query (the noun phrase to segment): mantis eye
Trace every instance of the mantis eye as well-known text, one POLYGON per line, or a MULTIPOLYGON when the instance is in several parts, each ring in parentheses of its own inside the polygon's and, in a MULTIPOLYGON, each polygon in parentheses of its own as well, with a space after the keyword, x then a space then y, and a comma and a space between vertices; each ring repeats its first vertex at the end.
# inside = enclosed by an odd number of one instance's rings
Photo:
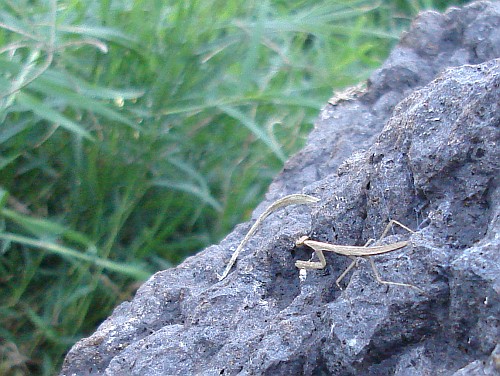
POLYGON ((297 245, 295 246, 299 246, 304 245, 304 242, 310 238, 307 236, 302 236, 302 237, 297 240, 296 240, 295 244, 297 245))

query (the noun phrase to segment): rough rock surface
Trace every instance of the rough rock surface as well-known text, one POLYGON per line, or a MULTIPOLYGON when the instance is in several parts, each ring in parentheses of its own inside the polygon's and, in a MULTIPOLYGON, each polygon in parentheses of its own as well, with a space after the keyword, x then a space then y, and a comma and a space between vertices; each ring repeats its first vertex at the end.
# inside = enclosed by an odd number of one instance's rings
POLYGON ((372 76, 365 92, 350 100, 337 101, 325 107, 306 147, 288 162, 282 174, 272 183, 267 200, 256 210, 255 216, 279 196, 302 191, 322 199, 312 207, 294 206, 272 215, 250 241, 234 269, 221 283, 216 279, 251 223, 241 225, 223 241, 190 258, 176 268, 157 273, 141 287, 133 301, 121 304, 93 335, 77 343, 67 355, 60 375, 485 375, 500 373, 500 234, 499 143, 500 133, 500 59, 500 16, 500 3, 480 2, 442 14, 429 12, 420 15, 380 70, 372 76), (412 236, 397 229, 382 242, 410 239, 410 244, 403 249, 373 258, 383 279, 414 284, 425 290, 424 295, 410 288, 377 284, 365 259, 344 281, 345 290, 339 290, 334 282, 351 260, 334 254, 327 254, 327 269, 310 272, 302 283, 293 262, 310 258, 311 251, 294 247, 294 241, 306 233, 316 240, 357 246, 380 234, 391 217, 417 230, 412 236))

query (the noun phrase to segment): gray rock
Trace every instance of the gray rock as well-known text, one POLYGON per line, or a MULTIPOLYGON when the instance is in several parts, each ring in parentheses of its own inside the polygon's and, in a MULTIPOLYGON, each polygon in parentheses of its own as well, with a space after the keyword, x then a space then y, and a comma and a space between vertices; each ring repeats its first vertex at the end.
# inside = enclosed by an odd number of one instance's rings
POLYGON ((440 14, 430 11, 419 16, 382 68, 373 75, 366 90, 350 99, 335 100, 324 108, 305 148, 288 161, 282 174, 272 184, 267 200, 255 211, 255 217, 278 196, 302 191, 322 199, 312 207, 293 206, 271 215, 247 245, 232 273, 220 283, 216 278, 251 224, 240 225, 226 239, 190 258, 176 268, 157 273, 141 287, 133 301, 121 304, 93 335, 78 342, 67 355, 60 375, 485 375, 500 373, 499 321, 500 317, 500 195, 499 182, 500 96, 499 3, 481 2, 440 14), (310 250, 294 247, 294 241, 306 233, 316 240, 360 246, 381 233, 389 219, 396 219, 417 231, 410 235, 396 228, 382 243, 410 239, 410 244, 403 249, 373 258, 383 279, 414 284, 426 291, 422 294, 410 288, 377 284, 366 259, 343 281, 345 289, 340 291, 334 282, 351 260, 334 254, 327 254, 327 268, 308 272, 306 281, 301 281, 293 262, 310 258, 310 250))

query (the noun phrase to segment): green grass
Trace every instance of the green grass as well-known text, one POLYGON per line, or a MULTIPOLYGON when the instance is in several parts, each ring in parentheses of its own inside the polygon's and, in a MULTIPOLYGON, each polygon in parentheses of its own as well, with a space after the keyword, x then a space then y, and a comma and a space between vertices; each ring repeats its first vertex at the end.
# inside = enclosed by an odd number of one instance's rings
POLYGON ((130 1, 94 0, 4 0, 0 8, 0 375, 50 375, 56 373, 68 348, 81 337, 90 334, 118 303, 132 296, 139 283, 158 270, 171 267, 198 250, 221 239, 236 224, 246 219, 287 157, 301 147, 321 107, 332 94, 332 88, 354 84, 367 77, 383 60, 413 15, 422 8, 444 8, 451 1, 281 1, 247 2, 140 0, 130 1))

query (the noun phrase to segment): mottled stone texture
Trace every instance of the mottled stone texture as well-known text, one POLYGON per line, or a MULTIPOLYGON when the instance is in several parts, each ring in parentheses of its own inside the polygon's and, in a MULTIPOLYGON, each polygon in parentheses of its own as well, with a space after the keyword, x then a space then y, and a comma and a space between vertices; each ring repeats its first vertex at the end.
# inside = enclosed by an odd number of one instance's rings
POLYGON ((373 74, 364 93, 325 106, 305 148, 289 160, 281 174, 273 182, 266 201, 255 211, 255 218, 273 200, 286 194, 304 192, 322 199, 312 207, 294 206, 272 215, 250 241, 230 275, 220 282, 216 279, 251 223, 241 225, 218 245, 211 246, 173 269, 157 273, 141 287, 133 301, 121 304, 93 335, 77 343, 67 355, 60 375, 494 375, 500 371, 499 321, 500 317, 500 191, 499 187, 500 63, 500 3, 480 2, 444 13, 427 12, 418 17, 380 70, 373 74), (294 247, 294 240, 306 233, 316 240, 359 246, 379 234, 391 217, 416 230, 412 236, 397 228, 384 242, 411 239, 404 249, 373 258, 385 280, 412 283, 426 291, 423 295, 410 288, 377 284, 366 259, 345 279, 343 292, 336 287, 335 280, 348 264, 350 259, 328 253, 326 270, 308 272, 307 280, 301 282, 293 262, 310 257, 310 250, 294 247))

